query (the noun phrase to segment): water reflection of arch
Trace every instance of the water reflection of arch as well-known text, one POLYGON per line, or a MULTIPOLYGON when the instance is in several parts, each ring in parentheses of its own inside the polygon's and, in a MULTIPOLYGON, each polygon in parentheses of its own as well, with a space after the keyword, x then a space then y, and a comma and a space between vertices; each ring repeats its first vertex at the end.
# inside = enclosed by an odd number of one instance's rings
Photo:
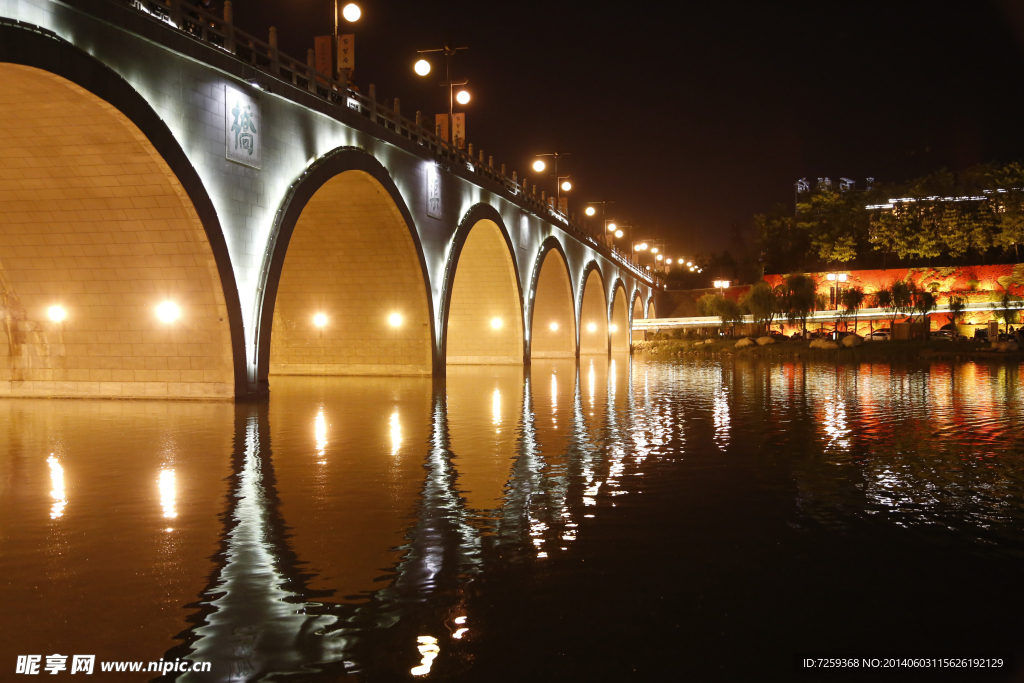
MULTIPOLYGON (((33 313, 17 312, 15 329, 31 322, 46 351, 21 355, 50 360, 45 382, 63 382, 61 391, 73 395, 96 394, 88 385, 107 384, 104 393, 123 396, 154 394, 134 386, 148 382, 167 385, 162 397, 243 395, 246 391, 245 346, 241 307, 227 245, 214 205, 198 173, 164 121, 128 82, 93 56, 49 32, 9 23, 0 26, 0 84, 14 92, 5 95, 18 103, 8 110, 16 116, 17 127, 8 119, 1 130, 9 173, 34 161, 33 189, 12 187, 16 199, 37 202, 39 191, 51 191, 44 207, 31 212, 36 234, 49 247, 59 244, 37 228, 42 220, 62 231, 82 234, 50 253, 33 253, 59 263, 56 278, 33 277, 31 288, 18 292, 11 272, 1 279, 8 316, 23 296, 33 313), (184 310, 175 331, 158 322, 150 309, 160 301, 139 300, 137 293, 173 296, 184 310), (68 318, 57 330, 44 315, 45 309, 57 301, 68 307, 68 318), (65 120, 57 130, 43 130, 55 120, 31 107, 55 108, 65 120), (83 350, 71 366, 66 355, 54 357, 51 350, 70 346, 83 350), (180 345, 170 368, 166 353, 154 348, 168 344, 180 345), (89 330, 76 330, 79 316, 91 319, 89 330), (132 370, 145 360, 146 378, 132 370), (104 356, 114 346, 130 350, 104 356), (97 343, 96 330, 103 330, 104 344, 97 343), (92 289, 73 286, 88 280, 92 289), (123 356, 138 362, 123 366, 123 356), (162 376, 152 367, 159 360, 162 376), (75 156, 91 158, 78 164, 75 156), (59 186, 74 179, 72 187, 59 186)), ((19 250, 5 242, 4 258, 8 272, 19 250)), ((0 220, 0 227, 15 223, 10 213, 0 220)), ((41 385, 37 394, 54 392, 41 385)))
POLYGON ((526 356, 522 286, 514 249, 507 229, 497 211, 487 204, 476 204, 466 213, 457 229, 450 249, 445 271, 441 323, 440 363, 522 363, 526 356), (501 327, 492 329, 487 323, 492 316, 504 321, 501 327))
POLYGON ((549 236, 542 244, 534 264, 527 302, 526 318, 529 322, 529 338, 527 344, 531 361, 537 358, 574 357, 579 355, 575 302, 567 258, 561 244, 555 236, 549 236))
POLYGON ((411 213, 386 169, 371 154, 354 147, 337 148, 316 161, 292 184, 278 211, 268 241, 267 255, 260 276, 262 297, 256 317, 256 381, 262 394, 267 388, 273 351, 276 365, 283 374, 430 374, 436 333, 425 257, 411 213), (383 297, 404 316, 401 327, 389 329, 388 312, 378 306, 383 297), (318 330, 311 324, 316 305, 328 306, 328 325, 318 330), (367 241, 386 241, 395 249, 360 248, 367 241), (294 238, 299 252, 293 265, 287 254, 294 238), (279 304, 283 275, 289 296, 279 304), (309 363, 309 349, 318 351, 309 363))
POLYGON ((608 354, 610 346, 608 330, 607 293, 603 272, 597 262, 592 260, 583 269, 578 290, 578 322, 577 327, 579 340, 578 345, 580 355, 597 354, 608 354))

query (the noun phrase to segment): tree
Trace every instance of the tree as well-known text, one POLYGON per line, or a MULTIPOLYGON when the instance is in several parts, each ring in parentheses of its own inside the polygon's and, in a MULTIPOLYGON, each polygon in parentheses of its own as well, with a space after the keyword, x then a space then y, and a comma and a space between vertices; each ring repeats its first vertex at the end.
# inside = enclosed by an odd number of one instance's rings
POLYGON ((865 299, 865 295, 862 289, 858 287, 852 287, 843 291, 840 297, 840 302, 845 310, 844 318, 852 315, 854 319, 854 330, 856 333, 857 327, 859 310, 863 305, 865 299))
POLYGON ((796 269, 803 267, 807 250, 806 236, 801 232, 796 231, 794 219, 784 205, 776 205, 770 213, 754 215, 755 244, 763 266, 762 274, 767 271, 776 273, 791 272, 796 269))
POLYGON ((779 302, 775 293, 767 282, 761 281, 753 285, 741 299, 740 304, 748 310, 756 323, 764 323, 769 331, 774 318, 779 312, 779 302))
POLYGON ((718 303, 723 297, 718 294, 708 293, 700 297, 696 302, 697 313, 701 316, 709 317, 718 315, 718 303))
POLYGON ((842 192, 829 189, 818 189, 797 205, 796 227, 807 233, 812 253, 826 263, 850 261, 857 256, 858 247, 868 235, 868 215, 864 209, 864 201, 860 193, 853 191, 842 192))
POLYGON ((1008 333, 1009 329, 1009 325, 1018 323, 1020 309, 1024 304, 1019 297, 1010 293, 1008 289, 1004 289, 1003 294, 992 306, 996 318, 1004 323, 1004 332, 1008 333))
POLYGON ((893 302, 893 294, 891 288, 881 288, 874 294, 874 302, 876 307, 881 308, 885 311, 890 323, 890 331, 893 328, 896 315, 893 302))
POLYGON ((739 304, 734 300, 723 297, 719 297, 717 304, 717 314, 722 322, 723 326, 731 326, 742 321, 742 315, 739 304))
POLYGON ((958 324, 958 321, 962 320, 966 308, 967 300, 963 295, 951 294, 948 301, 948 308, 950 317, 950 321, 955 329, 958 324))
POLYGON ((803 274, 798 274, 792 276, 785 281, 786 293, 785 299, 787 319, 792 324, 800 323, 802 333, 806 336, 806 320, 810 312, 814 309, 816 302, 816 282, 810 277, 803 274))
POLYGON ((892 306, 897 316, 908 316, 913 312, 917 291, 916 284, 912 281, 894 281, 890 288, 892 296, 892 306))
POLYGON ((936 307, 936 301, 935 297, 930 291, 922 290, 916 290, 914 298, 914 310, 918 315, 920 322, 926 322, 926 316, 936 307))

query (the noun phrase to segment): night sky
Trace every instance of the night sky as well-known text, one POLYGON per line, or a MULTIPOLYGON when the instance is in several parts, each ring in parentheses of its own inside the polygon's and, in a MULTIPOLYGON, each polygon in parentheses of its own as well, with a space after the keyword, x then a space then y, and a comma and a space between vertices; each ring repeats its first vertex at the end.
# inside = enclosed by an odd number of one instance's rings
MULTIPOLYGON (((455 79, 469 78, 473 101, 467 106, 467 140, 522 176, 537 153, 558 150, 572 153, 559 164, 573 176, 572 211, 582 213, 583 201, 614 200, 608 216, 638 226, 635 236, 666 239, 671 253, 729 249, 757 212, 791 201, 796 178, 839 177, 901 181, 944 167, 954 171, 982 162, 1024 159, 1024 3, 949 2, 825 3, 691 3, 400 2, 396 0, 364 0, 362 20, 355 26, 357 67, 354 80, 364 93, 375 82, 379 99, 399 96, 406 116, 419 109, 429 116, 446 109, 439 59, 430 77, 418 78, 411 69, 418 49, 440 47, 447 39, 470 48, 456 57, 455 79)), ((261 38, 276 24, 282 50, 302 59, 314 36, 333 32, 333 4, 328 0, 235 0, 236 24, 261 38)), ((554 181, 530 176, 551 190, 554 181)))

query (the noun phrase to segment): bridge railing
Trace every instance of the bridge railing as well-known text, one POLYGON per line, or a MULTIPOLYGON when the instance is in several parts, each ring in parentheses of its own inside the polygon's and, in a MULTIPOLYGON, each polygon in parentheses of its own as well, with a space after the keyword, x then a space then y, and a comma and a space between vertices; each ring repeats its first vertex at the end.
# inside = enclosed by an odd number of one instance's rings
POLYGON ((435 154, 501 186, 536 214, 547 217, 580 240, 604 254, 639 277, 657 286, 658 282, 650 271, 643 268, 632 259, 632 255, 623 254, 612 245, 603 244, 581 226, 546 201, 528 192, 526 180, 521 185, 513 173, 512 179, 506 175, 504 166, 496 170, 490 157, 485 164, 482 150, 477 160, 473 158, 471 144, 468 151, 458 147, 437 134, 432 126, 425 125, 418 111, 414 120, 404 117, 400 110, 400 101, 396 97, 392 106, 377 101, 374 85, 370 85, 368 97, 351 89, 347 83, 316 70, 312 60, 301 61, 281 52, 275 45, 258 39, 234 27, 231 4, 225 1, 224 16, 219 16, 184 0, 113 0, 149 15, 184 32, 196 39, 225 51, 269 76, 289 83, 338 106, 346 107, 379 125, 425 147, 435 154))

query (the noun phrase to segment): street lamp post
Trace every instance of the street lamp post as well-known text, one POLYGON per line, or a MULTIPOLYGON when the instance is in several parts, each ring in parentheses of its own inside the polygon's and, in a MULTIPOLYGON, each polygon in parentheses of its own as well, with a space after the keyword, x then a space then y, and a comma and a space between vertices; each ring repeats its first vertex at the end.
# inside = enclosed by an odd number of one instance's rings
MULTIPOLYGON (((446 81, 438 86, 443 87, 448 87, 449 91, 448 106, 448 139, 454 150, 456 143, 454 135, 454 104, 456 97, 454 90, 454 86, 463 86, 468 84, 468 80, 457 83, 452 82, 451 71, 452 59, 458 51, 467 50, 469 47, 459 47, 453 48, 446 42, 445 47, 418 51, 419 54, 438 52, 444 53, 446 61, 446 81)), ((425 60, 419 60, 415 66, 416 73, 421 76, 426 76, 430 71, 430 64, 425 60)), ((467 104, 470 100, 468 91, 462 90, 458 95, 459 104, 467 104)))
MULTIPOLYGON (((558 161, 561 156, 569 156, 570 152, 560 152, 556 151, 551 153, 542 153, 535 156, 540 157, 550 156, 554 158, 554 176, 556 179, 556 205, 560 207, 560 194, 562 187, 561 179, 565 178, 568 185, 564 190, 568 192, 571 188, 571 183, 568 183, 569 176, 558 176, 558 161)), ((533 165, 533 170, 539 173, 544 171, 546 167, 544 161, 538 158, 533 165)))

